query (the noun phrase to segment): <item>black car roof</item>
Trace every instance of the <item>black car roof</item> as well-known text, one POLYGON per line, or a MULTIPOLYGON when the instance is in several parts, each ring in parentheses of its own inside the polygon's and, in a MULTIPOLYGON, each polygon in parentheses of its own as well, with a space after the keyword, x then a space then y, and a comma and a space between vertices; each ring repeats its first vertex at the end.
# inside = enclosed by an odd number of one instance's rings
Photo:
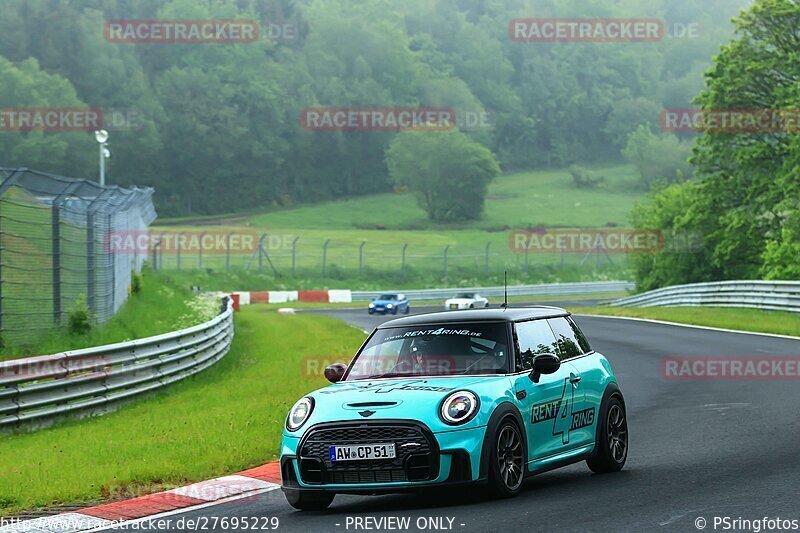
POLYGON ((491 322, 504 321, 509 322, 563 316, 567 316, 571 313, 561 308, 546 306, 532 306, 530 307, 475 309, 426 313, 395 319, 384 323, 377 328, 381 329, 395 327, 423 325, 433 325, 447 323, 480 322, 491 322))

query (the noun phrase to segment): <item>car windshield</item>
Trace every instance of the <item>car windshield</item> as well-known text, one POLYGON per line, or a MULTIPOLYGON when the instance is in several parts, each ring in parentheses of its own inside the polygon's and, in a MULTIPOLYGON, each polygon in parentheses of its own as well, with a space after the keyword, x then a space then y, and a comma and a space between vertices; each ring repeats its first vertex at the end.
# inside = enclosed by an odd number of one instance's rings
POLYGON ((395 294, 383 294, 378 297, 377 300, 397 300, 397 295, 395 294))
POLYGON ((358 380, 385 377, 454 375, 501 374, 509 372, 510 360, 508 353, 508 335, 505 323, 498 322, 492 323, 484 322, 390 328, 378 330, 352 362, 346 380, 358 380))
POLYGON ((474 298, 474 293, 458 293, 455 298, 462 299, 470 299, 474 298))

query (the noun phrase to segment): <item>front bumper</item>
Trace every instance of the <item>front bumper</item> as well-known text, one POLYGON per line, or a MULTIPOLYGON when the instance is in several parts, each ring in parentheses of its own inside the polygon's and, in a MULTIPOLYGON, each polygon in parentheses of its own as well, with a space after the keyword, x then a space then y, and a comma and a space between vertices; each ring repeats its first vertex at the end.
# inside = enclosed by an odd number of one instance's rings
POLYGON ((281 458, 282 487, 284 491, 318 491, 348 494, 373 494, 401 492, 423 488, 468 483, 479 481, 481 451, 486 427, 446 431, 434 434, 424 425, 415 421, 376 421, 366 423, 357 421, 317 425, 308 429, 302 439, 284 435, 281 458), (387 461, 332 463, 327 457, 329 445, 359 442, 367 442, 380 434, 379 442, 393 441, 398 451, 398 457, 387 461), (404 447, 410 443, 419 445, 404 447))

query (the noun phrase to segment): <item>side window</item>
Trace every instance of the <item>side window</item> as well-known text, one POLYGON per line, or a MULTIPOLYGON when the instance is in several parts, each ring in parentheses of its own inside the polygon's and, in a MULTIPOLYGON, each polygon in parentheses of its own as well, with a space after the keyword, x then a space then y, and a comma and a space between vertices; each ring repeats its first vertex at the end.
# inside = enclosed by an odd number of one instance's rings
POLYGON ((568 317, 567 319, 569 323, 572 328, 580 347, 585 354, 592 351, 591 347, 587 339, 575 322, 572 317, 568 317))
POLYGON ((520 369, 527 369, 531 368, 532 360, 535 355, 546 353, 551 353, 558 354, 558 349, 556 344, 556 340, 551 329, 546 320, 535 320, 517 323, 516 322, 515 327, 519 349, 519 363, 520 369))
POLYGON ((548 319, 547 321, 556 337, 559 350, 559 354, 562 360, 570 359, 578 356, 584 353, 577 338, 574 330, 566 318, 560 317, 561 318, 548 319))

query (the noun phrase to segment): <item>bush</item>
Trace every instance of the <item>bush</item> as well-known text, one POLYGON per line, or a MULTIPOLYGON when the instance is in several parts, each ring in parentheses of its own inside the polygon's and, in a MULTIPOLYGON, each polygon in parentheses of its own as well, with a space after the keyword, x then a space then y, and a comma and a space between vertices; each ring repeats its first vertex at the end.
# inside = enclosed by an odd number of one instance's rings
POLYGON ((651 132, 649 125, 641 125, 637 130, 629 135, 627 144, 622 153, 626 160, 635 166, 640 175, 642 184, 645 189, 650 189, 657 181, 675 182, 682 178, 690 178, 692 174, 692 168, 688 161, 691 154, 692 146, 690 142, 682 141, 672 134, 658 135, 651 132))
POLYGON ((596 188, 605 183, 605 177, 596 175, 595 173, 579 165, 571 165, 568 170, 576 186, 577 187, 587 189, 596 188))
POLYGON ((134 272, 132 273, 131 286, 131 294, 136 295, 140 294, 142 290, 142 276, 134 272))
POLYGON ((77 335, 85 335, 89 333, 91 329, 91 314, 88 308, 88 306, 83 295, 76 301, 75 306, 69 311, 68 318, 68 330, 70 334, 77 335))
POLYGON ((420 206, 428 213, 429 219, 438 222, 450 222, 477 219, 482 213, 489 181, 501 173, 493 153, 487 148, 458 131, 446 132, 417 132, 409 131, 397 135, 385 153, 390 174, 396 186, 406 187, 414 193, 420 206))
POLYGON ((800 255, 800 234, 789 228, 783 228, 779 239, 768 240, 762 257, 764 262, 761 269, 761 273, 764 279, 771 280, 795 280, 800 279, 800 263, 797 262, 800 255))

